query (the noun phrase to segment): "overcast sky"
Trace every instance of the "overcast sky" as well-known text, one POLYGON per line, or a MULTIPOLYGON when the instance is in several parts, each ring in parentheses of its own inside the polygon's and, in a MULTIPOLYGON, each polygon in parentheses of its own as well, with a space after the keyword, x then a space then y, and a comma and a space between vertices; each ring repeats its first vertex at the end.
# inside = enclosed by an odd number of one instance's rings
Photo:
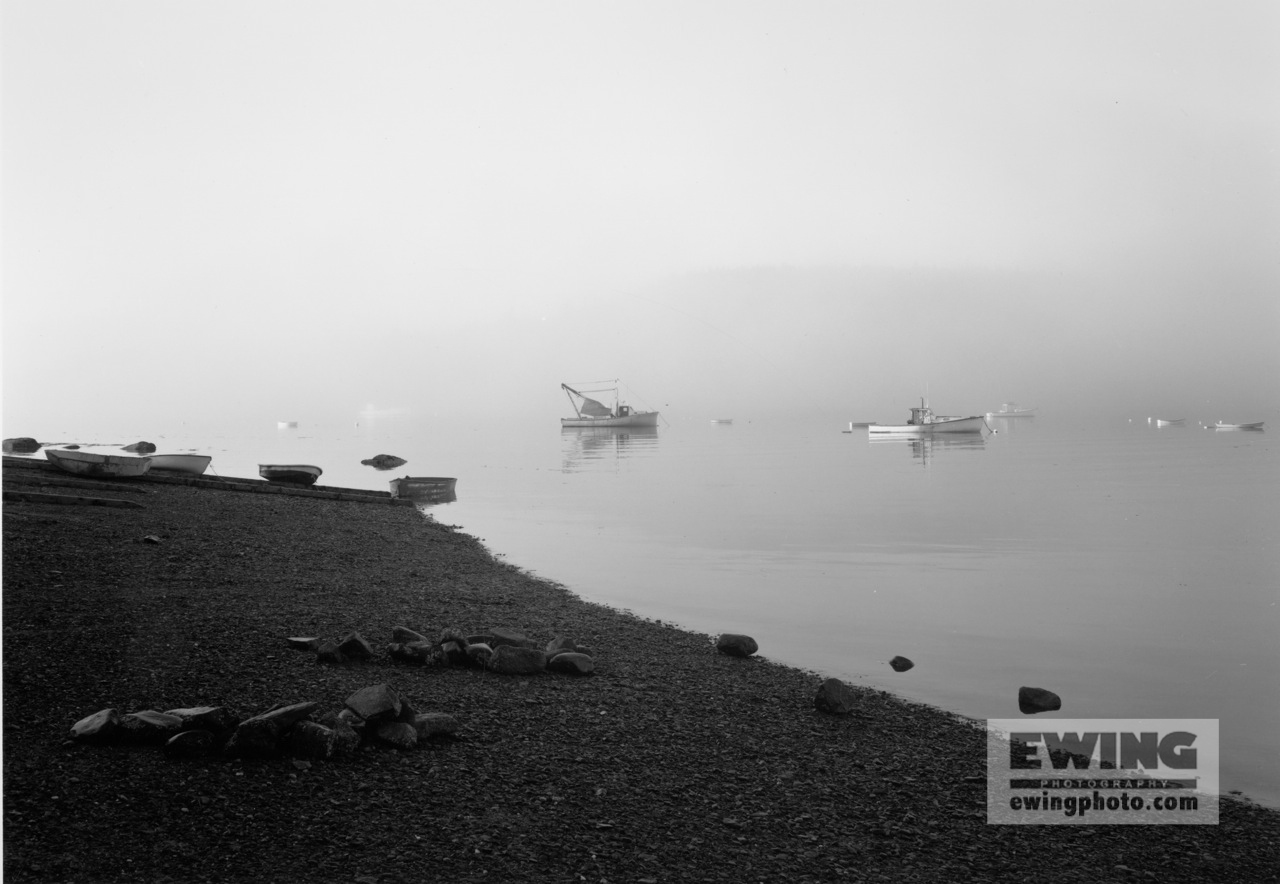
POLYGON ((766 410, 799 391, 843 419, 893 419, 927 389, 943 411, 991 409, 1007 398, 1078 408, 1093 402, 1239 420, 1280 417, 1280 5, 1273 2, 965 2, 696 2, 227 2, 8 0, 3 5, 4 435, 35 435, 71 414, 84 434, 108 412, 153 420, 223 413, 353 412, 369 403, 449 414, 485 405, 561 417, 560 382, 619 375, 652 406, 706 416, 726 408, 766 410))

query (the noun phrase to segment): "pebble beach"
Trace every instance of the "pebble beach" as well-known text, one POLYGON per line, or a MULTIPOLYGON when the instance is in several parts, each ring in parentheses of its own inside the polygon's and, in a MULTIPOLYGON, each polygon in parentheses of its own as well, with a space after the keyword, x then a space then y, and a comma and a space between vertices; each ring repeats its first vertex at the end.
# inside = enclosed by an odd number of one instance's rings
POLYGON ((138 481, 126 492, 41 488, 35 471, 6 459, 3 556, 4 878, 6 882, 448 881, 613 882, 1194 882, 1280 881, 1280 813, 1242 800, 1223 800, 1218 826, 996 826, 985 822, 986 737, 973 724, 880 691, 857 688, 854 711, 837 716, 814 708, 823 675, 771 662, 767 646, 747 659, 717 653, 713 637, 590 603, 493 555, 482 542, 410 506, 138 481), (407 750, 369 743, 334 759, 171 755, 152 745, 72 741, 71 725, 106 707, 125 712, 215 706, 243 719, 282 705, 310 702, 336 712, 355 691, 386 684, 418 710, 452 715, 457 733, 407 750), (429 636, 509 630, 541 644, 567 637, 591 650, 593 674, 506 675, 464 666, 407 666, 382 652, 397 626, 429 636), (373 658, 328 666, 288 642, 301 635, 337 641, 356 632, 376 650, 373 658), (137 506, 71 505, 9 495, 18 489, 131 501, 137 506))

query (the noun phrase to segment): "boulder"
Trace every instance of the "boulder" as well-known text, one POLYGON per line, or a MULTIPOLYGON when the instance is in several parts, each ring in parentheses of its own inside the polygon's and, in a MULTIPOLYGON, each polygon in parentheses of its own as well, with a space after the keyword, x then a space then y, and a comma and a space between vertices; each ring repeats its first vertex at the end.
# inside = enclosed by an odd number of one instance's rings
POLYGON ((147 441, 139 441, 129 445, 123 446, 123 450, 134 453, 145 454, 154 452, 158 449, 155 444, 147 441))
POLYGON ((436 737, 454 736, 458 728, 458 722, 453 716, 446 713, 433 712, 418 714, 413 723, 420 741, 436 737))
POLYGON ((120 714, 115 708, 108 708, 99 711, 78 721, 72 726, 70 735, 72 739, 85 741, 109 739, 117 733, 120 722, 120 714))
POLYGON ((212 752, 217 744, 217 737, 212 731, 200 729, 182 731, 170 738, 164 745, 163 749, 166 755, 176 758, 190 758, 203 756, 212 752))
POLYGON ((562 652, 550 658, 546 665, 549 671, 574 675, 591 675, 594 671, 594 661, 589 655, 577 652, 562 652))
POLYGON ((757 642, 749 636, 737 634, 722 634, 717 638, 716 648, 720 653, 735 657, 744 658, 749 657, 759 650, 757 642))
POLYGON ((375 730, 375 735, 382 741, 399 749, 407 750, 415 748, 418 742, 418 732, 415 725, 400 721, 391 721, 378 724, 375 730))
POLYGON ((33 453, 39 450, 42 445, 36 439, 29 437, 16 437, 3 440, 3 451, 6 453, 33 453))
POLYGON ((402 626, 394 626, 392 633, 392 642, 400 644, 407 644, 413 642, 429 642, 426 636, 402 626))
POLYGON ((851 687, 835 678, 829 678, 820 685, 814 699, 814 706, 820 711, 840 715, 846 715, 854 711, 858 705, 856 692, 851 687))
POLYGON ((490 631, 487 643, 495 649, 501 646, 509 646, 523 648, 534 648, 536 644, 519 631, 502 628, 496 628, 490 631))
POLYGON ((529 675, 543 672, 546 667, 545 653, 541 649, 507 645, 500 645, 494 649, 487 665, 487 669, 501 674, 516 675, 529 675))
POLYGON ((405 464, 407 461, 396 456, 385 454, 379 454, 372 458, 366 459, 361 461, 362 465, 367 465, 379 470, 387 470, 396 468, 405 464))
POLYGON ((895 656, 888 663, 895 672, 904 672, 913 668, 915 664, 908 658, 901 656, 895 656))
POLYGON ((444 661, 451 665, 461 665, 469 663, 470 659, 467 654, 466 645, 453 641, 448 641, 440 646, 440 652, 444 661))
POLYGON ((1019 688, 1018 699, 1019 709, 1024 714, 1036 714, 1041 712, 1056 711, 1061 708, 1061 698, 1052 691, 1040 688, 1023 686, 1019 688))
POLYGON ((183 729, 184 722, 182 718, 153 710, 146 710, 122 715, 119 721, 119 735, 127 739, 145 743, 163 743, 183 729))
POLYGON ((289 754, 299 758, 311 760, 324 760, 332 757, 337 749, 337 734, 333 729, 315 721, 301 721, 289 729, 285 741, 285 746, 289 754))
POLYGON ((338 649, 345 659, 352 660, 367 660, 373 658, 373 649, 359 632, 353 631, 346 636, 338 645, 338 649))
POLYGON ((559 653, 573 652, 580 651, 573 639, 566 637, 556 637, 552 641, 548 642, 544 649, 548 659, 552 659, 559 653))
POLYGON ((241 722, 234 731, 226 747, 229 754, 266 754, 276 752, 285 733, 297 723, 306 719, 319 706, 313 701, 275 708, 241 722))
POLYGON ((316 664, 340 665, 344 663, 346 659, 339 648, 337 643, 330 641, 320 643, 316 650, 316 664))
POLYGON ((420 666, 440 662, 440 655, 435 645, 427 640, 404 643, 393 643, 387 646, 387 654, 393 661, 420 666))
POLYGON ((386 684, 378 684, 363 688, 349 696, 345 702, 345 706, 366 722, 394 720, 400 715, 402 702, 397 692, 386 684))
POLYGON ((483 668, 487 666, 493 655, 493 649, 486 643, 472 643, 467 645, 466 652, 469 661, 471 665, 483 668))
POLYGON ((164 714, 179 718, 183 721, 182 730, 204 729, 216 733, 227 733, 233 730, 238 723, 232 715, 223 707, 213 707, 203 706, 169 710, 164 714))

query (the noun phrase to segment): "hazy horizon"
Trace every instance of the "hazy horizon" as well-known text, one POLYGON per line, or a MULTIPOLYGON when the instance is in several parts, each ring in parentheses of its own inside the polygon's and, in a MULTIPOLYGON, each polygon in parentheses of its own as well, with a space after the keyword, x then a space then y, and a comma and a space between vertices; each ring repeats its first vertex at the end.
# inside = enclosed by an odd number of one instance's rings
POLYGON ((1273 51, 1280 9, 1267 2, 1014 3, 539 3, 44 3, 16 0, 3 7, 3 435, 92 434, 108 424, 155 435, 171 425, 253 420, 353 420, 369 408, 458 420, 509 417, 554 425, 567 408, 559 383, 617 376, 634 392, 633 402, 684 419, 819 416, 834 422, 899 419, 924 394, 945 413, 985 412, 1011 400, 1066 416, 1280 420, 1280 62, 1273 51))

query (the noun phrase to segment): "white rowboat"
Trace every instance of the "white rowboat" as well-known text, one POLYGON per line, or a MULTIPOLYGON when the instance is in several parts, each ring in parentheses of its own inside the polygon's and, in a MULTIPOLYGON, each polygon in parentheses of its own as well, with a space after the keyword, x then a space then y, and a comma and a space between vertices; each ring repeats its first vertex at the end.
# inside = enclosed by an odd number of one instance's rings
POLYGON ((48 460, 56 466, 68 472, 78 475, 96 478, 125 478, 142 476, 151 468, 151 458, 129 456, 100 454, 75 450, 58 450, 46 449, 45 453, 48 460))
POLYGON ((152 470, 172 472, 195 475, 202 475, 211 461, 211 456, 191 454, 154 454, 150 456, 152 470))

